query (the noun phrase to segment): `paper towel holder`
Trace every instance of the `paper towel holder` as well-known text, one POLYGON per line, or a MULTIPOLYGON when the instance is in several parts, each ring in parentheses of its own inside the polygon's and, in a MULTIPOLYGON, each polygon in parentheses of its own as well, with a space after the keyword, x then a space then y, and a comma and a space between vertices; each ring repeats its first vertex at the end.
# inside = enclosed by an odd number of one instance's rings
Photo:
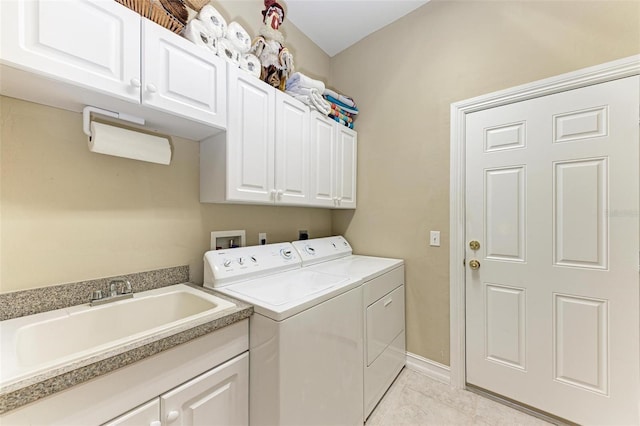
POLYGON ((91 113, 99 114, 107 117, 121 120, 140 125, 146 124, 144 119, 130 114, 112 111, 92 106, 84 106, 83 111, 83 131, 88 136, 89 150, 95 153, 104 154, 160 164, 169 165, 171 161, 171 149, 169 139, 149 134, 145 132, 91 121, 91 113))
POLYGON ((145 119, 140 117, 125 113, 116 112, 96 107, 90 106, 85 106, 83 109, 83 130, 86 135, 90 138, 92 137, 90 125, 91 118, 90 115, 92 112, 112 118, 120 119, 126 121, 136 124, 143 125, 145 124, 145 119))

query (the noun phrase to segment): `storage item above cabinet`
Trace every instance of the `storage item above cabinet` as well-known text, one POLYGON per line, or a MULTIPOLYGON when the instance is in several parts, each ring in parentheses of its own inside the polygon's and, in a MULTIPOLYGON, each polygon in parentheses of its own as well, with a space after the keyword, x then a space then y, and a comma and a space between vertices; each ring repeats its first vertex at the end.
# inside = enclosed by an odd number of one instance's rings
POLYGON ((201 142, 200 155, 200 202, 268 204, 345 208, 355 208, 356 164, 356 149, 357 133, 309 109, 305 104, 230 65, 227 71, 228 91, 228 126, 226 134, 220 134, 201 142), (318 119, 321 123, 318 127, 315 123, 318 119))
POLYGON ((87 0, 63 1, 32 0, 28 1, 10 0, 0 2, 0 57, 2 75, 0 94, 79 112, 85 104, 122 112, 145 118, 149 128, 199 141, 226 128, 226 77, 225 62, 210 52, 175 34, 114 1, 87 0))

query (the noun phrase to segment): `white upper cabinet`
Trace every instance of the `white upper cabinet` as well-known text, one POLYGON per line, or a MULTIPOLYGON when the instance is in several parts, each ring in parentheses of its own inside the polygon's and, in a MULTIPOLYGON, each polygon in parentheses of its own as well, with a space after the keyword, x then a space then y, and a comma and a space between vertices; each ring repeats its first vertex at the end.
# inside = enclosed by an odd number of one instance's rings
POLYGON ((317 112, 312 112, 310 123, 310 204, 318 206, 335 207, 337 199, 335 194, 336 190, 336 136, 335 121, 317 112))
POLYGON ((228 71, 228 107, 229 117, 226 138, 222 140, 220 150, 216 155, 226 159, 227 176, 221 182, 227 181, 226 200, 224 194, 220 194, 217 201, 233 201, 270 203, 274 201, 275 151, 275 89, 252 76, 230 65, 228 71))
POLYGON ((335 208, 351 209, 356 208, 357 140, 357 133, 350 129, 319 113, 313 112, 311 116, 310 145, 310 204, 320 206, 335 208))
POLYGON ((357 133, 341 124, 336 124, 337 157, 336 172, 337 170, 336 205, 337 208, 356 208, 357 156, 357 133))
POLYGON ((201 202, 241 202, 259 204, 308 205, 309 171, 309 110, 307 106, 230 64, 227 71, 228 89, 228 119, 226 135, 219 135, 201 142, 200 158, 201 164, 201 202))
POLYGON ((3 0, 1 10, 2 16, 0 33, 1 39, 0 50, 3 63, 95 90, 134 102, 140 102, 140 17, 137 13, 125 8, 114 1, 59 1, 35 0, 29 1, 3 0))
POLYGON ((304 104, 280 91, 276 91, 275 166, 275 203, 302 205, 307 203, 309 196, 309 108, 304 104))
POLYGON ((154 108, 222 127, 226 125, 226 62, 214 54, 169 31, 149 20, 143 18, 143 54, 142 103, 154 108))
POLYGON ((226 62, 210 51, 194 44, 112 0, 0 0, 0 60, 2 76, 0 87, 1 94, 79 112, 86 105, 129 114, 146 119, 148 128, 199 141, 226 128, 226 62))

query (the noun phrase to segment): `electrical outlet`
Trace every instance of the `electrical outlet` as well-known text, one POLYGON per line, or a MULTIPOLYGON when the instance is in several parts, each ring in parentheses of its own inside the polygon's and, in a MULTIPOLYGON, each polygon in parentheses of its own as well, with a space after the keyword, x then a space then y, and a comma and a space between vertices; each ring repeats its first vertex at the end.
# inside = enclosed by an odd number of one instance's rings
POLYGON ((258 241, 259 245, 263 245, 267 244, 267 234, 265 233, 259 233, 258 236, 258 241))
POLYGON ((440 247, 440 231, 430 231, 430 246, 440 247))
POLYGON ((299 235, 298 240, 306 240, 309 238, 309 234, 307 230, 300 230, 298 231, 299 235))

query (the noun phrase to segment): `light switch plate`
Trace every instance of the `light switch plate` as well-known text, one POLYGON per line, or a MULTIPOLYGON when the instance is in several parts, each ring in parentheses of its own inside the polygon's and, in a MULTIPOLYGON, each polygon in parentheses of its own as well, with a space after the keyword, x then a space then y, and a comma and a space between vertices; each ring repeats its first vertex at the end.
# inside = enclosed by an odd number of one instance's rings
POLYGON ((440 247, 440 231, 430 231, 430 246, 440 247))

